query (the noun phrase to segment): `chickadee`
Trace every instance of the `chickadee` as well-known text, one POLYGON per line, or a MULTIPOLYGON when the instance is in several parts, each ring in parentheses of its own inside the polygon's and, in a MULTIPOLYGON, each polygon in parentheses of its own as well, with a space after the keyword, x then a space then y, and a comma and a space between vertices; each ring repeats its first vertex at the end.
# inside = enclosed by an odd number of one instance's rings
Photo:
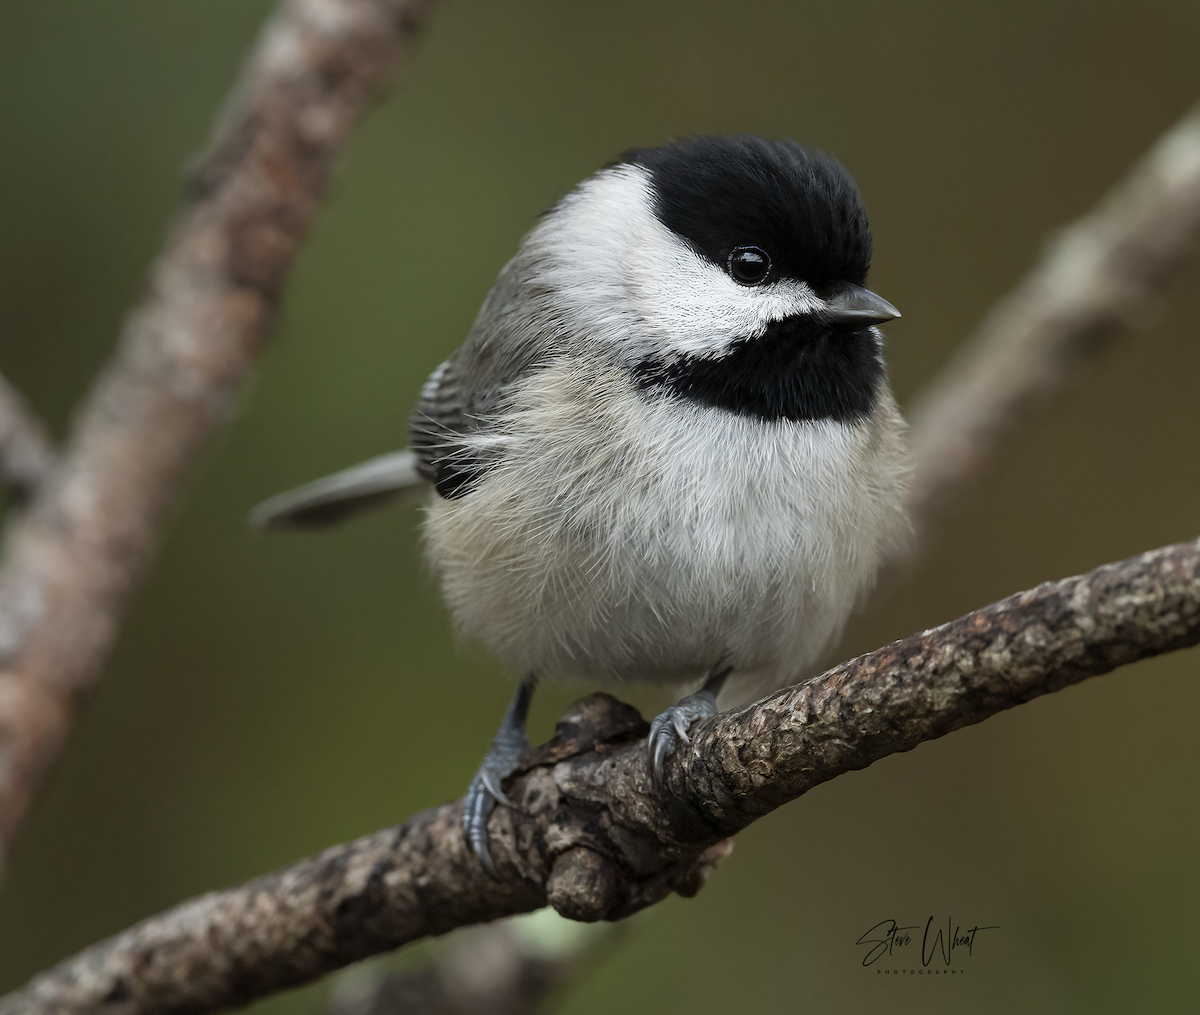
POLYGON ((736 698, 795 682, 830 644, 887 560, 907 543, 905 426, 889 388, 877 325, 901 315, 864 286, 873 242, 857 187, 840 163, 795 144, 738 136, 691 138, 661 148, 630 151, 577 187, 541 218, 498 277, 462 347, 425 384, 412 421, 411 447, 273 498, 257 508, 252 520, 266 528, 328 523, 426 482, 434 487, 425 522, 426 551, 457 625, 525 676, 467 795, 463 831, 482 864, 493 872, 485 823, 523 749, 527 707, 538 680, 561 675, 607 686, 633 680, 701 688, 653 720, 649 761, 655 775, 696 719, 716 714, 719 691, 736 698))

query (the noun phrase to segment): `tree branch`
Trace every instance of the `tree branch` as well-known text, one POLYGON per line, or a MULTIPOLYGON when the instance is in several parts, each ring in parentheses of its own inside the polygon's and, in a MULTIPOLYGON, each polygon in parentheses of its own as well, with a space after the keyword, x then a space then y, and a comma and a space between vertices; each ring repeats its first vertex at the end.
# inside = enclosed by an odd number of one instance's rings
POLYGON ((347 136, 365 107, 388 84, 428 6, 428 0, 288 0, 264 31, 224 117, 190 181, 187 199, 153 268, 145 295, 124 326, 116 356, 100 376, 80 415, 60 468, 10 528, 0 580, 0 864, 33 795, 68 734, 81 694, 93 683, 112 643, 125 606, 157 547, 163 516, 211 433, 230 415, 239 386, 270 330, 281 289, 347 136))
POLYGON ((1172 272, 1193 248, 1200 225, 1200 107, 1196 108, 1161 139, 1093 211, 1060 233, 1015 291, 996 306, 910 413, 914 453, 913 511, 918 523, 924 527, 993 459, 1004 442, 1116 336, 1152 320, 1172 272))
POLYGON ((0 1001, 0 1015, 132 1015, 216 1011, 316 979, 336 968, 426 936, 552 904, 562 915, 585 920, 621 918, 670 894, 694 894, 730 847, 726 837, 821 783, 1038 697, 1136 660, 1200 643, 1200 540, 1171 546, 1025 592, 833 668, 817 678, 692 727, 692 745, 671 758, 663 794, 653 791, 646 768, 645 724, 635 711, 600 693, 578 701, 563 719, 553 740, 530 753, 506 789, 517 808, 496 810, 488 828, 502 881, 491 881, 463 844, 460 801, 421 813, 401 826, 376 833, 235 889, 206 895, 144 922, 40 975, 25 988, 0 1001))
POLYGON ((56 456, 44 426, 32 413, 19 393, 0 374, 0 484, 6 484, 12 488, 21 502, 27 502, 55 464, 56 456))

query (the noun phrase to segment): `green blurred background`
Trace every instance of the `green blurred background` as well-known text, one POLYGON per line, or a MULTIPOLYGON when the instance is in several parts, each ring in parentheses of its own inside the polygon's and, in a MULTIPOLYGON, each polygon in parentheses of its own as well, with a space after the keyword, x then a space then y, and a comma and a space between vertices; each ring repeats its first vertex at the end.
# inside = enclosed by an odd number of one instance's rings
MULTIPOLYGON (((266 495, 400 444, 419 383, 461 340, 496 272, 546 204, 621 150, 699 131, 790 135, 836 154, 857 177, 872 216, 877 248, 871 286, 905 312, 888 331, 894 387, 909 402, 991 304, 1021 276, 1051 231, 1085 211, 1200 94, 1200 6, 1193 0, 884 3, 458 2, 441 5, 402 82, 357 134, 292 281, 275 339, 233 422, 212 448, 173 519, 159 567, 138 597, 115 655, 25 831, 0 904, 0 989, 83 946, 195 893, 236 883, 461 794, 512 692, 496 663, 456 641, 419 556, 417 508, 397 509, 328 535, 261 538, 244 527, 246 509, 266 495)), ((830 783, 740 835, 736 853, 695 901, 674 898, 634 921, 625 940, 566 997, 565 1012, 656 1011, 1122 1012, 1199 1010, 1199 656, 1194 649, 1097 679, 830 783), (994 926, 957 978, 890 978, 862 968, 858 935, 883 918, 923 924, 928 915, 994 926)), ((6 0, 0 7, 0 367, 61 434, 138 291, 178 196, 181 168, 196 150, 271 4, 263 0, 6 0)), ((917 568, 854 629, 849 652, 952 618, 1016 590, 1196 534, 1200 523, 1195 297, 1200 267, 1194 260, 1176 283, 1169 312, 1117 350, 1016 444, 1000 469, 968 497, 917 568)), ((541 739, 577 689, 555 688, 535 702, 532 732, 541 739)), ((326 984, 257 1005, 272 1015, 318 1011, 326 984)), ((666 699, 639 691, 630 698, 649 713, 666 699)))

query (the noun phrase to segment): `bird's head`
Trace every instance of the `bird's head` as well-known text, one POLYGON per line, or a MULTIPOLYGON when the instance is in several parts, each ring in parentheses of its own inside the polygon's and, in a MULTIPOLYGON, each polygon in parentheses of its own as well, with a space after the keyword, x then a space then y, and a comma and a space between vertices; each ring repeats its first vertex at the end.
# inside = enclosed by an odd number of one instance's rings
POLYGON ((899 317, 899 311, 864 287, 872 253, 866 213, 853 178, 837 161, 788 141, 775 143, 751 136, 693 137, 661 148, 632 150, 579 186, 551 210, 527 240, 547 311, 567 342, 627 364, 642 388, 769 419, 857 419, 869 413, 884 376, 877 324, 899 317))

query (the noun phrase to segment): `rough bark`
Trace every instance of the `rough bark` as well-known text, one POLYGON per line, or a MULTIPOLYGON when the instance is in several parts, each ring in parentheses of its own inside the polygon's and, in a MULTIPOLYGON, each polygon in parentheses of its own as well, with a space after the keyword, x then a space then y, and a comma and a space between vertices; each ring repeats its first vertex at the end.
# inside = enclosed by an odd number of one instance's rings
POLYGON ((82 408, 62 461, 8 530, 0 582, 0 869, 15 831, 69 731, 82 693, 93 683, 111 647, 126 604, 157 547, 164 515, 211 434, 232 412, 240 384, 270 331, 282 287, 352 126, 390 80, 427 7, 427 0, 289 0, 268 25, 206 153, 190 178, 185 204, 150 275, 145 294, 125 325, 117 351, 82 408))
POLYGON ((693 895, 731 846, 727 837, 820 783, 1118 666, 1200 642, 1200 541, 1170 546, 1017 595, 838 666, 805 683, 692 727, 692 744, 670 759, 664 793, 655 793, 646 767, 645 723, 634 710, 601 693, 574 703, 550 742, 531 751, 505 789, 517 807, 495 811, 489 829, 500 880, 491 880, 463 845, 460 800, 417 815, 402 826, 377 833, 246 885, 200 898, 148 920, 52 969, 0 1002, 0 1015, 138 1015, 217 1011, 314 979, 356 960, 426 936, 552 904, 562 914, 581 920, 620 919, 675 892, 693 895))

